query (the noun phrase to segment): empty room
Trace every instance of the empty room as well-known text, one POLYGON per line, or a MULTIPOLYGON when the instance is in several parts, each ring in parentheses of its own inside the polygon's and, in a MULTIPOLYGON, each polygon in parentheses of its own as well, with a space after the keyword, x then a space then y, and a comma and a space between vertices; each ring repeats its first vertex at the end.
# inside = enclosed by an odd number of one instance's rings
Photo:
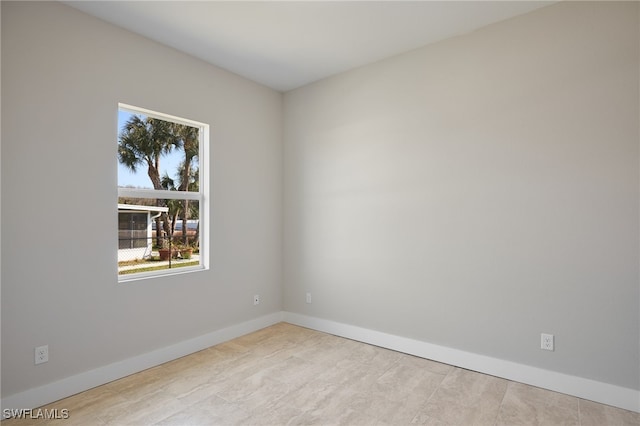
POLYGON ((609 1, 353 1, 185 1, 1 1, 1 27, 1 425, 252 425, 318 424, 539 425, 640 425, 640 3, 609 1))

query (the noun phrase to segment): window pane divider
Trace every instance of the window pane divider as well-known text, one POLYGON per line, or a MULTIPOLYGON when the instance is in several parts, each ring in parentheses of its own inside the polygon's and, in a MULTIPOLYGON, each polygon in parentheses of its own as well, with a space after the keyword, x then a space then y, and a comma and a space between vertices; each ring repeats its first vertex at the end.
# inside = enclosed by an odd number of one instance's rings
POLYGON ((187 200, 201 200, 202 196, 200 192, 186 191, 180 191, 160 190, 146 189, 124 188, 118 188, 118 197, 143 198, 170 199, 187 200))

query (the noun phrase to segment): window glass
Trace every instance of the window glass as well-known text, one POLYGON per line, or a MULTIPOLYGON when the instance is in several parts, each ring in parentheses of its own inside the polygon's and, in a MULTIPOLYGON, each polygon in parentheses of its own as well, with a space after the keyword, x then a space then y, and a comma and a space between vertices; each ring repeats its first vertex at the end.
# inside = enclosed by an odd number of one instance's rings
POLYGON ((208 134, 208 125, 121 104, 118 116, 118 272, 121 280, 165 274, 177 268, 183 271, 202 269, 208 265, 204 256, 206 250, 204 236, 206 203, 204 171, 206 171, 205 141, 208 134))

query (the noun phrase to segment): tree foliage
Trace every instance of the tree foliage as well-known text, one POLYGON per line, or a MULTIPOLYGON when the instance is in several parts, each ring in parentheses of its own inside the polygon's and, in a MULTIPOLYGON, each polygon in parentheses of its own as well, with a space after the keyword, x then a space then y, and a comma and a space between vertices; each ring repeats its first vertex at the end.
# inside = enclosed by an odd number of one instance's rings
POLYGON ((142 166, 147 166, 147 173, 155 190, 162 189, 160 177, 160 158, 170 152, 180 144, 173 134, 172 123, 162 120, 147 117, 143 118, 134 114, 124 125, 119 137, 118 154, 119 162, 135 173, 142 166))
MULTIPOLYGON (((197 163, 199 150, 199 137, 197 128, 154 118, 133 115, 125 123, 119 135, 118 144, 118 161, 135 174, 141 168, 145 167, 154 189, 159 190, 198 191, 198 171, 197 163), (183 160, 177 171, 177 177, 175 181, 167 174, 160 176, 160 159, 175 150, 180 150, 183 154, 183 160)), ((162 220, 165 233, 171 237, 175 228, 175 221, 182 216, 183 226, 184 244, 188 243, 186 232, 188 219, 192 217, 198 218, 197 203, 186 200, 159 200, 156 205, 169 207, 169 214, 164 214, 158 220, 162 220)))

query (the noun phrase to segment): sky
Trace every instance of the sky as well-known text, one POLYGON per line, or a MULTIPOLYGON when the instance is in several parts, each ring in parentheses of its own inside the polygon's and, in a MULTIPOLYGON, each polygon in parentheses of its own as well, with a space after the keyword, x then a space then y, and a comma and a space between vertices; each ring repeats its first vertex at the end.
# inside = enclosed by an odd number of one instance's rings
MULTIPOLYGON (((118 162, 118 186, 131 186, 141 188, 154 189, 147 172, 147 165, 142 165, 137 171, 137 173, 133 173, 127 168, 118 162)), ((160 177, 164 176, 165 172, 168 172, 169 176, 175 179, 178 176, 176 172, 179 164, 183 159, 183 155, 182 151, 175 151, 165 156, 161 157, 160 164, 160 177)), ((118 136, 125 122, 134 114, 125 111, 119 110, 118 117, 118 136)), ((142 114, 136 114, 144 118, 146 117, 142 114)))

